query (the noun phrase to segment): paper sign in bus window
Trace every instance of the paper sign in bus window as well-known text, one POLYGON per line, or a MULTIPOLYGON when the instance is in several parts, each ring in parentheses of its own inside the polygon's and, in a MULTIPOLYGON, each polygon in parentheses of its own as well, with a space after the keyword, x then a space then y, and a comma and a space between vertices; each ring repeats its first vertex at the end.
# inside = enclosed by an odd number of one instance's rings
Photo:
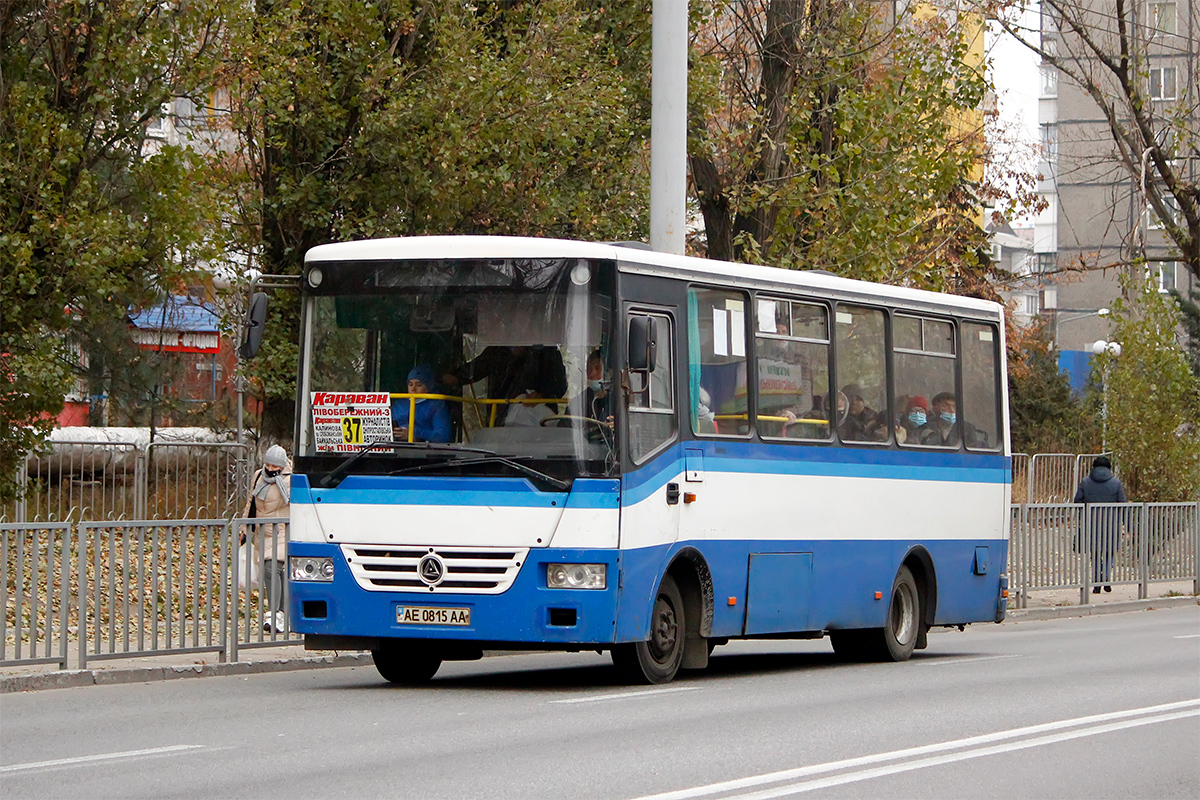
POLYGON ((355 452, 365 443, 392 439, 392 427, 390 398, 387 392, 313 392, 311 396, 315 445, 318 452, 355 452))

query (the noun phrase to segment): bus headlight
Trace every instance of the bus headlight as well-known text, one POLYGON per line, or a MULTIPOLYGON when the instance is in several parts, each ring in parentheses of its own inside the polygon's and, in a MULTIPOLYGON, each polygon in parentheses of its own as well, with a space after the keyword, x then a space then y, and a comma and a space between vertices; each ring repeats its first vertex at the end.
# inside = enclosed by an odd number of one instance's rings
POLYGON ((332 558, 324 557, 290 557, 290 575, 292 580, 301 581, 308 581, 331 582, 334 577, 334 566, 332 558))
POLYGON ((549 588, 584 589, 606 589, 606 564, 549 564, 547 568, 547 584, 549 588))

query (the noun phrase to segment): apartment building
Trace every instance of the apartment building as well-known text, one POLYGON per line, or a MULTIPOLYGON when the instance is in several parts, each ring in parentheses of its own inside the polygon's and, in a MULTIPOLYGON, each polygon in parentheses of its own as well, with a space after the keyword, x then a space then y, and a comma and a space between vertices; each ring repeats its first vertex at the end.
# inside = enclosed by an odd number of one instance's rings
MULTIPOLYGON (((1040 283, 1041 309, 1060 353, 1060 364, 1077 388, 1085 384, 1094 343, 1112 336, 1106 311, 1120 294, 1118 275, 1147 269, 1164 292, 1177 288, 1185 294, 1198 288, 1194 277, 1175 260, 1175 250, 1162 232, 1162 221, 1146 202, 1141 180, 1154 180, 1153 170, 1123 165, 1103 111, 1085 89, 1044 59, 1041 68, 1039 123, 1043 156, 1039 190, 1049 205, 1035 220, 1034 270, 1040 283)), ((1181 154, 1174 166, 1193 183, 1197 182, 1196 133, 1200 128, 1197 118, 1197 63, 1200 40, 1199 0, 1134 0, 1126 5, 1125 31, 1136 73, 1151 100, 1155 134, 1181 154)), ((1078 38, 1048 4, 1042 3, 1041 40, 1043 52, 1069 60, 1072 68, 1108 81, 1095 58, 1087 58, 1078 38)), ((1095 27, 1088 34, 1119 51, 1116 3, 1111 0, 1072 0, 1069 10, 1095 27)))

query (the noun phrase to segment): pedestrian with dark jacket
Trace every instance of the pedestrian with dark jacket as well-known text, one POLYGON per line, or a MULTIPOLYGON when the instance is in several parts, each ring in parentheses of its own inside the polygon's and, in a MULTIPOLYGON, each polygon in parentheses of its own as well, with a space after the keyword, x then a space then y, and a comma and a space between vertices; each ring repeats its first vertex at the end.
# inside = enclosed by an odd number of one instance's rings
MULTIPOLYGON (((1111 592, 1111 572, 1113 559, 1119 544, 1123 510, 1113 508, 1093 509, 1087 517, 1088 536, 1080 538, 1087 542, 1092 558, 1093 593, 1100 593, 1102 583, 1104 591, 1111 592)), ((1090 474, 1079 483, 1073 502, 1085 504, 1104 504, 1127 503, 1127 498, 1121 482, 1113 474, 1111 461, 1105 455, 1094 459, 1090 474)))

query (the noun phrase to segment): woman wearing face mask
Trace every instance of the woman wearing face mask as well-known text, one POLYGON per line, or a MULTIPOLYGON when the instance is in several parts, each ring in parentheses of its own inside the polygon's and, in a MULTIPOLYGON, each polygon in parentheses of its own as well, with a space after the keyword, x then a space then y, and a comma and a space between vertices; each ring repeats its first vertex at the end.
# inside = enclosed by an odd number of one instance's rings
MULTIPOLYGON (((424 398, 415 400, 415 411, 412 423, 412 442, 450 443, 453 434, 450 410, 445 400, 424 398)), ((410 398, 398 398, 392 401, 393 438, 398 441, 409 441, 410 416, 410 398)), ((428 394, 435 393, 432 367, 422 363, 411 370, 407 380, 407 394, 428 394)))
MULTIPOLYGON (((268 614, 263 624, 264 630, 283 632, 285 628, 285 614, 283 599, 286 576, 286 539, 284 526, 276 524, 255 524, 249 526, 253 536, 253 545, 264 565, 262 576, 266 593, 268 614)), ((263 458, 263 467, 255 473, 252 479, 250 496, 242 513, 242 518, 273 518, 289 516, 291 466, 286 452, 280 445, 272 445, 263 458)), ((243 529, 240 540, 245 543, 246 533, 243 529)))
POLYGON ((919 439, 918 430, 928 423, 929 402, 922 396, 913 396, 908 401, 902 416, 897 427, 897 436, 902 443, 911 439, 915 444, 919 439))
POLYGON ((943 392, 934 396, 932 403, 932 412, 929 420, 920 433, 920 444, 948 447, 957 447, 959 443, 958 429, 956 425, 957 419, 957 403, 955 395, 950 392, 943 392))

